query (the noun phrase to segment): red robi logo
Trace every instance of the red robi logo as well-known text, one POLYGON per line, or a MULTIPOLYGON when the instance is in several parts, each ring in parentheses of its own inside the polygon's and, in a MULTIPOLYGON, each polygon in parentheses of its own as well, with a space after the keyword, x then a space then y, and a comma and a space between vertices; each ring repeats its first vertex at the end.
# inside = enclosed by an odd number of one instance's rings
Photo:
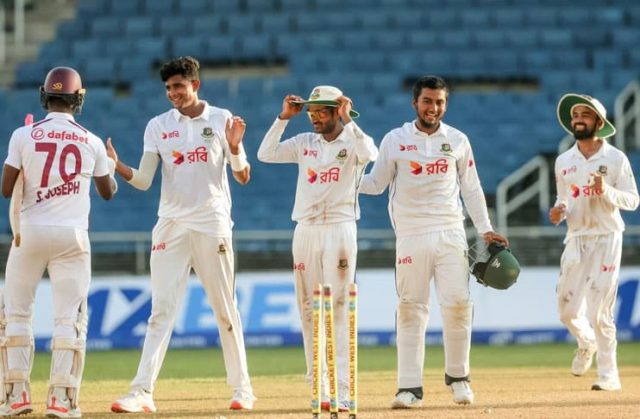
POLYGON ((174 164, 179 165, 183 163, 184 163, 184 155, 178 151, 174 150, 172 151, 172 155, 174 158, 174 164))

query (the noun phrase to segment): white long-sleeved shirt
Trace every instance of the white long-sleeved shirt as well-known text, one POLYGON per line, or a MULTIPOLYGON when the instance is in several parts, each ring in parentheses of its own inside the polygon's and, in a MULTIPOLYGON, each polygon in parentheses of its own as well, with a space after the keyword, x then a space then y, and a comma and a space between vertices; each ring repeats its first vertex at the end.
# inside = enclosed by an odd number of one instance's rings
POLYGON ((414 120, 388 132, 380 144, 380 155, 369 174, 365 175, 360 192, 368 194, 380 194, 389 186, 389 213, 391 222, 398 237, 462 227, 464 218, 462 203, 459 198, 461 194, 473 223, 480 234, 492 231, 485 198, 476 169, 472 150, 467 136, 455 128, 443 123, 435 133, 429 135, 417 129, 414 120))
POLYGON ((624 223, 620 214, 620 210, 635 210, 639 204, 639 196, 633 173, 628 159, 623 152, 603 140, 602 147, 592 156, 588 159, 580 152, 576 144, 557 158, 555 165, 555 173, 557 192, 556 206, 563 203, 566 207, 565 215, 568 229, 567 234, 567 239, 577 236, 607 234, 613 232, 620 232, 624 230, 624 223), (597 194, 591 184, 591 173, 597 173, 603 177, 603 194, 597 194))
POLYGON ((325 140, 321 134, 308 132, 299 134, 280 143, 288 121, 277 118, 266 134, 258 151, 258 160, 268 163, 297 163, 299 167, 295 203, 291 219, 301 224, 316 225, 358 220, 360 212, 357 196, 360 180, 367 164, 377 158, 378 151, 371 137, 365 134, 353 121, 345 125, 339 136, 331 142, 325 140))

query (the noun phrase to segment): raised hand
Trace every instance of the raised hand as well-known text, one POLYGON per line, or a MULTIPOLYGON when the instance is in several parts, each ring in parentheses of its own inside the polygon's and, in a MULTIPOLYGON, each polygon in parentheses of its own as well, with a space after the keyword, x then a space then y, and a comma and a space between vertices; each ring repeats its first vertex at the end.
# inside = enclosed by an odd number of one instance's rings
POLYGON ((279 115, 279 119, 287 120, 297 115, 302 111, 304 99, 299 96, 290 94, 286 96, 283 100, 282 111, 279 115), (299 101, 301 103, 295 103, 299 101))
POLYGON ((111 158, 116 164, 118 161, 118 155, 113 145, 110 137, 108 137, 107 140, 106 144, 106 148, 107 156, 111 158))
POLYGON ((351 122, 350 112, 353 106, 351 99, 345 96, 341 96, 335 100, 338 102, 337 110, 338 114, 343 122, 344 124, 351 122))
POLYGON ((230 148, 230 151, 234 154, 238 154, 238 148, 242 141, 246 128, 246 123, 241 117, 237 116, 233 116, 228 122, 225 128, 225 132, 226 138, 230 148))

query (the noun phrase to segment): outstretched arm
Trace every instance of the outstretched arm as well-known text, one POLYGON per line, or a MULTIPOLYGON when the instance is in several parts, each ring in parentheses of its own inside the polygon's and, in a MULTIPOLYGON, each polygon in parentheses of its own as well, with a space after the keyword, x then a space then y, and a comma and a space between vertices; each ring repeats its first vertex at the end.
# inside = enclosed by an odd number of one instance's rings
POLYGON ((157 154, 150 152, 144 152, 141 158, 140 164, 138 169, 133 168, 120 161, 110 138, 107 141, 107 155, 116 162, 115 170, 120 176, 137 189, 142 190, 148 190, 151 185, 160 160, 157 154))

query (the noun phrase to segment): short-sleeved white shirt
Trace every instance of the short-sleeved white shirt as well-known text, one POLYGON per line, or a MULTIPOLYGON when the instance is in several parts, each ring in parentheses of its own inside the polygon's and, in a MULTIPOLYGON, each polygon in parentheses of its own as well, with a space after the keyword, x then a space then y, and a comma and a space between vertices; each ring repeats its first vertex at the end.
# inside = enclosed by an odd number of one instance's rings
POLYGON ((173 219, 190 229, 220 237, 230 237, 233 224, 231 218, 231 197, 226 168, 230 157, 230 150, 226 139, 225 128, 232 115, 228 110, 211 106, 205 103, 205 108, 201 115, 191 118, 173 109, 155 117, 149 121, 144 134, 144 152, 158 153, 162 162, 162 174, 161 195, 158 213, 158 217, 173 219))
POLYGON ((93 176, 108 176, 108 171, 106 150, 102 140, 76 122, 71 114, 51 112, 42 120, 30 125, 16 129, 10 139, 6 164, 23 171, 24 181, 24 192, 20 219, 22 225, 54 226, 73 227, 87 229, 90 207, 90 189, 93 176))

